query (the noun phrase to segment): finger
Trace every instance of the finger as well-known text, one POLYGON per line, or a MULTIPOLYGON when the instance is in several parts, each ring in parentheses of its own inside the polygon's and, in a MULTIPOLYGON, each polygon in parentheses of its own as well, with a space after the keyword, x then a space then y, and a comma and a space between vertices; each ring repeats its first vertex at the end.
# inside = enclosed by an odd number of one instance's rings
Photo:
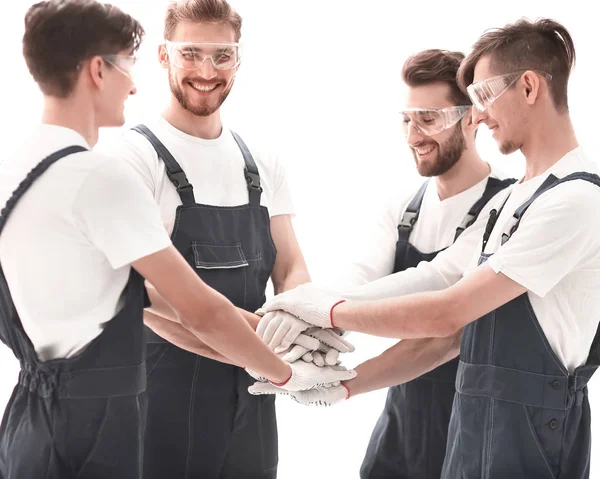
POLYGON ((349 370, 342 366, 326 366, 327 370, 323 373, 323 382, 345 381, 356 377, 357 372, 353 370, 349 370))
POLYGON ((279 388, 278 388, 270 383, 257 382, 248 388, 248 392, 253 395, 270 394, 284 394, 288 392, 284 390, 279 388))
MULTIPOLYGON (((300 345, 306 348, 307 350, 312 351, 317 350, 321 344, 319 340, 315 338, 310 337, 303 333, 300 333, 297 337, 293 342, 293 344, 300 345)), ((285 351, 287 348, 280 347, 276 348, 275 352, 278 353, 285 351)))
POLYGON ((282 321, 273 335, 271 341, 268 343, 270 348, 273 350, 279 347, 283 350, 287 350, 291 344, 291 343, 287 345, 287 347, 282 344, 282 340, 289 332, 292 326, 288 321, 282 321))
POLYGON ((303 346, 310 350, 316 350, 320 347, 320 342, 315 338, 310 337, 303 333, 298 336, 294 342, 296 344, 302 345, 303 346))
POLYGON ((341 342, 337 336, 333 333, 328 330, 320 328, 310 328, 304 333, 307 335, 320 341, 324 346, 328 347, 332 347, 336 349, 341 350, 341 352, 349 352, 348 346, 341 342))
POLYGON ((255 311, 255 314, 259 316, 263 316, 267 313, 266 309, 265 309, 261 307, 255 311))
POLYGON ((293 348, 282 357, 283 360, 290 363, 294 362, 299 359, 305 354, 309 351, 308 350, 302 346, 298 345, 294 345, 293 348))
POLYGON ((330 366, 336 365, 339 357, 340 352, 337 350, 333 348, 332 348, 326 353, 325 358, 325 364, 329 365, 330 366))
POLYGON ((302 332, 308 329, 309 325, 300 320, 292 320, 291 327, 282 339, 279 345, 283 348, 288 348, 298 337, 302 332))
POLYGON ((316 351, 312 353, 313 358, 313 362, 316 366, 321 367, 323 367, 325 364, 325 360, 323 356, 320 352, 316 351))
POLYGON ((267 313, 260 320, 256 330, 257 335, 264 341, 265 332, 267 328, 270 323, 275 317, 276 313, 267 313))
POLYGON ((311 352, 307 352, 302 356, 302 360, 308 363, 312 363, 313 359, 312 353, 311 352))
POLYGON ((321 341, 329 346, 334 348, 343 353, 353 352, 355 349, 352 344, 341 337, 336 333, 330 329, 324 329, 320 335, 321 341))
POLYGON ((283 319, 282 315, 277 315, 270 323, 267 327, 264 335, 263 340, 268 344, 271 349, 273 349, 279 345, 281 339, 287 332, 289 326, 283 319))

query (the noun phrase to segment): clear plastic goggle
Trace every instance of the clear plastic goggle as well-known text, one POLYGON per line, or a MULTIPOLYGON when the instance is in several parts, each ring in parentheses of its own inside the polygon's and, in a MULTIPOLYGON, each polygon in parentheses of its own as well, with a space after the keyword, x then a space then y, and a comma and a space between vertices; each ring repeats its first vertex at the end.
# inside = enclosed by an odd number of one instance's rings
POLYGON ((413 126, 419 133, 429 136, 437 134, 453 126, 464 117, 467 112, 471 109, 471 105, 462 105, 437 109, 428 109, 412 108, 401 111, 402 119, 402 131, 407 137, 409 132, 409 124, 413 126))
POLYGON ((203 66, 206 59, 209 59, 213 67, 218 70, 229 70, 237 67, 240 62, 240 45, 236 43, 198 42, 173 42, 166 40, 165 43, 170 62, 177 67, 183 69, 199 69, 203 66))
MULTIPOLYGON (((467 91, 470 98, 475 106, 480 112, 484 111, 516 82, 525 72, 534 70, 522 70, 486 79, 472 84, 467 87, 467 91)), ((553 76, 545 72, 537 71, 533 71, 550 82, 553 76)))
POLYGON ((133 79, 135 75, 135 68, 137 61, 137 57, 130 55, 111 54, 109 55, 101 55, 101 58, 112 65, 116 69, 123 74, 133 79))

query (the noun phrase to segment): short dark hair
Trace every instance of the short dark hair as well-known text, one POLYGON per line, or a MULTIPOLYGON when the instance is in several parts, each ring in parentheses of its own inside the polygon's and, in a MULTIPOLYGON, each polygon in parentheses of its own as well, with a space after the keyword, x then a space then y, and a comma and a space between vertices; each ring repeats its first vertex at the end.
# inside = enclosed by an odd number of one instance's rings
POLYGON ((402 70, 402 79, 409 86, 415 87, 429 84, 439 82, 445 83, 450 86, 450 100, 456 105, 471 105, 470 99, 459 87, 456 80, 456 76, 462 61, 465 57, 464 53, 437 49, 429 49, 418 53, 408 58, 404 64, 402 70))
POLYGON ((482 57, 490 55, 490 68, 494 73, 501 74, 522 70, 543 71, 553 76, 549 84, 550 95, 558 111, 568 110, 567 90, 570 73, 575 63, 575 50, 572 37, 564 26, 552 19, 539 19, 533 22, 523 18, 512 24, 508 24, 504 27, 487 31, 474 45, 472 51, 464 61, 459 71, 458 82, 463 91, 473 82, 475 66, 482 57))
POLYGON ((224 23, 230 25, 234 31, 235 41, 239 42, 241 36, 242 18, 231 6, 226 0, 172 0, 169 5, 165 16, 164 33, 165 40, 171 40, 177 25, 181 22, 191 22, 224 23))
POLYGON ((77 80, 81 63, 97 55, 114 54, 124 50, 135 52, 139 47, 144 35, 144 30, 139 22, 113 5, 101 3, 95 0, 46 0, 33 5, 25 15, 25 32, 23 38, 23 54, 30 72, 44 94, 61 98, 69 97, 77 80))

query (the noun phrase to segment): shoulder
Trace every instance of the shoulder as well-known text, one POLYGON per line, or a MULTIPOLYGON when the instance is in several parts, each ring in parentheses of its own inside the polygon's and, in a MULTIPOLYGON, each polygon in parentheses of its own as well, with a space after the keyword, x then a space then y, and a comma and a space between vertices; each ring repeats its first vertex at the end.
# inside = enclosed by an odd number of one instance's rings
POLYGON ((81 178, 79 196, 92 196, 97 195, 102 198, 106 198, 116 194, 120 198, 128 191, 138 191, 143 184, 141 179, 134 169, 131 164, 119 157, 106 155, 94 152, 90 152, 88 162, 85 169, 81 173, 81 178))
POLYGON ((595 239, 600 232, 600 217, 597 213, 600 209, 600 180, 597 184, 581 179, 577 179, 569 181, 563 181, 543 193, 533 201, 521 219, 526 223, 528 218, 538 218, 538 223, 543 223, 543 228, 557 228, 565 232, 576 233, 581 235, 592 234, 595 239))
POLYGON ((240 149, 233 135, 233 131, 241 139, 243 143, 248 149, 257 166, 260 175, 269 178, 274 178, 281 174, 285 165, 284 165, 279 154, 272 145, 268 145, 267 140, 256 135, 249 134, 243 131, 235 130, 226 130, 230 137, 229 142, 237 148, 240 149))
POLYGON ((158 163, 158 155, 152 145, 145 136, 130 128, 123 130, 121 134, 107 141, 99 142, 94 151, 100 154, 113 157, 124 160, 135 166, 141 166, 144 164, 148 166, 158 163))

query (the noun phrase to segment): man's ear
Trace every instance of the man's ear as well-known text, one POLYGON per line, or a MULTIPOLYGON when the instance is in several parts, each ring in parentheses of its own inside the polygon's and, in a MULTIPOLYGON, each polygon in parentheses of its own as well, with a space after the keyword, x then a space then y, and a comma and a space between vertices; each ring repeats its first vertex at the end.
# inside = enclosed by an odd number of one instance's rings
POLYGON ((99 56, 95 56, 83 65, 82 69, 84 74, 85 73, 89 74, 92 81, 97 87, 100 91, 104 89, 104 76, 106 72, 105 64, 103 59, 99 56))

